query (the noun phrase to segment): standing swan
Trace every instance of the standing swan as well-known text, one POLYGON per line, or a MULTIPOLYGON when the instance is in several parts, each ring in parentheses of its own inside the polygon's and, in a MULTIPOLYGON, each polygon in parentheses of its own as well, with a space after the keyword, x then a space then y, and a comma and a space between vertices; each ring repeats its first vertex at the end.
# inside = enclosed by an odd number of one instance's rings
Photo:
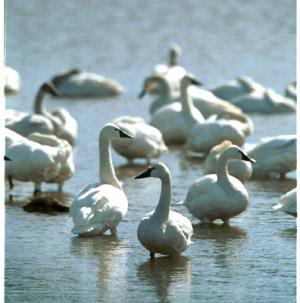
POLYGON ((155 210, 148 213, 141 221, 138 227, 137 234, 139 240, 146 249, 150 251, 150 257, 154 258, 156 252, 164 255, 177 256, 187 249, 192 244, 191 239, 193 231, 192 225, 189 219, 177 212, 172 211, 170 208, 172 194, 171 191, 171 176, 167 166, 162 163, 158 163, 151 166, 144 172, 136 177, 134 178, 137 179, 152 177, 159 178, 162 182, 162 188, 159 202, 155 210))
POLYGON ((255 161, 246 155, 239 147, 232 145, 223 151, 217 162, 216 174, 206 175, 197 180, 189 189, 186 197, 183 203, 194 216, 204 222, 212 222, 217 219, 222 219, 225 224, 229 223, 229 219, 241 213, 247 208, 249 201, 249 197, 247 191, 241 182, 234 177, 228 174, 228 161, 235 159, 253 162, 255 161))
POLYGON ((105 232, 109 228, 112 234, 116 234, 118 224, 119 224, 127 212, 128 206, 128 202, 121 185, 116 176, 111 157, 109 144, 112 139, 121 137, 124 138, 132 138, 132 136, 126 133, 112 123, 107 123, 100 132, 99 141, 99 154, 100 162, 99 169, 100 183, 88 184, 79 192, 72 202, 69 213, 73 220, 74 224, 72 231, 75 234, 86 236, 94 236, 105 232))

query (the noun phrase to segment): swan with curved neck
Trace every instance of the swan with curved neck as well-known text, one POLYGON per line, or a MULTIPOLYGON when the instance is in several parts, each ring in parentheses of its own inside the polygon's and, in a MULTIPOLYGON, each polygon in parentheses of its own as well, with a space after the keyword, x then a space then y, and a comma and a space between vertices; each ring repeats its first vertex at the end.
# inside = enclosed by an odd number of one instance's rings
MULTIPOLYGON (((194 107, 191 99, 188 92, 188 87, 192 85, 200 85, 201 83, 196 80, 191 74, 187 74, 182 78, 180 87, 181 97, 181 103, 175 103, 167 105, 159 109, 152 117, 150 124, 151 125, 159 129, 163 135, 164 141, 168 144, 181 144, 185 142, 187 138, 188 134, 190 130, 194 124, 204 122, 204 119, 201 113, 194 107)), ((162 83, 165 80, 161 80, 162 83)))
POLYGON ((232 145, 225 149, 222 153, 217 162, 216 174, 206 175, 197 180, 189 189, 186 197, 183 203, 194 216, 204 222, 212 222, 217 219, 221 219, 226 225, 231 218, 243 212, 247 208, 249 201, 249 197, 247 191, 241 182, 234 177, 228 174, 228 162, 231 160, 241 160, 255 162, 255 160, 246 155, 238 146, 232 145))
POLYGON ((99 140, 99 179, 100 183, 88 184, 78 193, 72 202, 69 213, 73 220, 74 224, 72 231, 75 234, 83 236, 93 236, 104 233, 108 228, 112 234, 116 234, 118 224, 119 224, 127 212, 128 202, 121 185, 116 176, 112 161, 110 149, 109 145, 111 140, 115 138, 131 138, 133 137, 122 130, 122 129, 114 124, 108 123, 103 128, 100 133, 99 140))
POLYGON ((141 243, 150 253, 151 258, 154 258, 156 252, 157 253, 173 256, 177 256, 187 249, 191 244, 191 238, 193 231, 191 223, 188 219, 179 213, 171 210, 172 189, 171 180, 171 176, 167 166, 162 163, 156 163, 148 168, 147 170, 134 178, 138 179, 150 177, 159 178, 161 181, 161 193, 159 201, 155 210, 147 214, 141 221, 138 227, 137 234, 138 238, 141 243))

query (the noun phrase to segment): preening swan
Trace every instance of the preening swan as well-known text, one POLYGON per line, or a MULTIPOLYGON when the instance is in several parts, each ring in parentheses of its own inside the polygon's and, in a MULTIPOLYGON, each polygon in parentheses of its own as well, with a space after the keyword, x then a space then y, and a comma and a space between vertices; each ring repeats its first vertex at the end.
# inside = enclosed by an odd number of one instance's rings
POLYGON ((4 78, 5 76, 4 85, 5 94, 14 94, 18 93, 22 85, 22 82, 18 72, 12 68, 7 66, 5 66, 4 69, 4 78))
POLYGON ((282 211, 293 216, 297 217, 297 188, 294 188, 282 196, 280 198, 277 205, 273 206, 273 209, 276 210, 282 211))
POLYGON ((181 81, 181 103, 175 103, 167 105, 161 108, 156 112, 153 115, 150 122, 151 125, 159 129, 163 135, 164 141, 168 144, 181 144, 185 142, 189 132, 194 124, 204 122, 204 119, 201 113, 194 107, 191 99, 188 93, 188 87, 191 85, 200 85, 200 82, 196 81, 191 74, 186 74, 181 81))
POLYGON ((233 104, 240 108, 245 112, 250 113, 261 113, 263 114, 282 113, 296 112, 296 102, 292 99, 284 97, 278 94, 272 89, 266 89, 261 91, 254 91, 247 94, 231 99, 232 104, 233 104))
POLYGON ((103 97, 101 98, 109 97, 113 97, 118 95, 124 91, 124 87, 122 86, 114 80, 108 79, 104 77, 97 74, 85 72, 77 68, 75 68, 70 70, 62 72, 54 76, 51 80, 60 92, 62 97, 103 97))
POLYGON ((159 202, 155 210, 150 212, 143 218, 139 224, 137 232, 137 236, 142 245, 148 250, 150 251, 151 258, 154 258, 156 252, 164 255, 177 256, 187 249, 192 244, 191 239, 193 231, 192 225, 189 219, 177 212, 172 211, 170 208, 172 196, 171 176, 167 166, 162 163, 158 163, 151 166, 144 172, 136 177, 134 179, 138 179, 150 177, 159 178, 162 183, 162 187, 159 202))
MULTIPOLYGON (((249 161, 235 160, 231 160, 228 164, 228 170, 229 174, 235 177, 241 181, 243 183, 249 179, 251 177, 252 173, 252 166, 250 162, 249 161)), ((228 147, 232 145, 232 142, 228 140, 224 140, 221 144, 217 145, 211 149, 204 163, 204 174, 215 174, 216 170, 217 162, 222 152, 228 147)))
POLYGON ((248 192, 240 181, 234 177, 228 174, 228 161, 233 160, 241 160, 253 162, 256 162, 249 157, 237 146, 231 145, 223 151, 217 162, 216 174, 205 175, 197 180, 189 189, 186 197, 183 203, 188 209, 192 215, 204 222, 212 222, 217 219, 220 219, 227 224, 231 218, 243 212, 247 208, 249 201, 248 192))
POLYGON ((128 206, 128 202, 121 185, 116 176, 111 157, 109 142, 115 138, 132 138, 132 136, 128 134, 116 125, 109 123, 102 128, 99 138, 99 156, 100 160, 99 169, 100 183, 88 184, 78 193, 72 202, 69 213, 73 220, 74 224, 72 231, 75 234, 86 236, 93 236, 103 233, 110 228, 111 234, 116 234, 118 224, 120 223, 127 212, 128 206))
POLYGON ((247 151, 248 155, 256 159, 256 163, 252 164, 253 171, 252 176, 272 177, 271 178, 280 176, 284 177, 286 173, 293 171, 297 168, 297 139, 296 135, 281 135, 278 136, 263 138, 261 140, 258 144, 251 149, 247 151))
POLYGON ((262 91, 265 89, 261 85, 257 83, 251 78, 243 75, 236 78, 238 79, 235 80, 227 81, 223 83, 221 83, 210 89, 211 92, 218 97, 225 100, 230 100, 239 96, 250 93, 254 91, 262 91))
POLYGON ((133 138, 129 144, 124 140, 120 138, 114 139, 112 143, 113 148, 120 154, 125 157, 130 161, 136 158, 146 159, 149 164, 152 158, 158 158, 162 155, 168 152, 168 149, 164 142, 161 132, 156 128, 152 126, 147 124, 143 119, 138 117, 122 116, 112 122, 133 136, 133 138))
POLYGON ((62 187, 65 181, 73 175, 74 170, 74 166, 72 158, 72 149, 69 143, 63 139, 59 139, 52 135, 33 134, 28 139, 8 129, 5 129, 6 144, 5 153, 9 158, 13 159, 13 161, 5 161, 5 174, 8 179, 11 189, 13 186, 12 179, 24 182, 35 182, 35 195, 39 194, 41 190, 41 185, 43 182, 50 183, 58 183, 58 191, 62 191, 62 187))

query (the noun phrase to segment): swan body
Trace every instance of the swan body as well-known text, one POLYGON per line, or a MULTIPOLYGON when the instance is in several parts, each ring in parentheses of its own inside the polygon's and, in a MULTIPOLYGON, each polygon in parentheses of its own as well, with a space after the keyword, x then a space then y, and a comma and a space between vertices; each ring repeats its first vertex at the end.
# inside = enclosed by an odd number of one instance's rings
POLYGON ((7 66, 5 67, 4 68, 4 73, 5 79, 4 86, 5 94, 14 94, 18 93, 22 85, 22 82, 18 72, 12 68, 11 68, 7 66))
POLYGON ((116 233, 117 227, 127 212, 128 206, 128 202, 125 194, 123 191, 121 183, 117 179, 112 162, 109 144, 114 138, 132 138, 132 136, 126 133, 119 127, 111 123, 108 123, 102 129, 99 138, 99 153, 100 163, 99 168, 100 182, 86 185, 76 196, 73 200, 70 208, 69 215, 73 218, 74 226, 71 233, 83 236, 93 236, 104 233, 104 232, 109 229, 113 235, 116 233))
POLYGON ((177 212, 175 212, 170 209, 171 199, 171 177, 168 168, 162 163, 158 163, 151 166, 143 173, 134 178, 137 179, 151 177, 159 178, 162 183, 162 188, 159 202, 155 210, 150 212, 140 221, 137 232, 137 236, 142 245, 148 250, 150 251, 150 255, 153 259, 155 253, 159 253, 164 255, 177 256, 187 249, 192 244, 191 239, 193 231, 192 225, 189 219, 177 212))
POLYGON ((240 108, 247 113, 261 113, 265 114, 280 113, 287 113, 296 111, 296 102, 292 99, 284 97, 278 94, 272 89, 266 89, 263 91, 254 91, 244 95, 235 98, 231 100, 232 104, 233 104, 240 108))
POLYGON ((262 91, 265 89, 261 85, 257 83, 251 78, 247 76, 240 76, 235 80, 227 81, 223 83, 219 84, 209 90, 213 93, 213 94, 222 99, 226 100, 230 100, 239 96, 250 93, 254 91, 262 91))
POLYGON ((273 206, 273 209, 282 211, 295 217, 297 217, 297 188, 294 188, 282 196, 280 198, 277 205, 273 206))
POLYGON ((229 219, 243 212, 247 208, 249 201, 249 197, 247 191, 241 182, 234 177, 228 174, 228 161, 233 160, 241 160, 253 162, 255 161, 249 157, 237 146, 231 145, 223 151, 217 162, 217 174, 206 175, 200 178, 190 187, 183 203, 188 209, 192 215, 204 222, 212 222, 217 219, 221 219, 224 223, 228 223, 229 219))
POLYGON ((113 80, 109 79, 97 74, 85 72, 78 69, 72 69, 70 70, 61 72, 52 78, 51 81, 57 88, 61 94, 60 97, 103 97, 101 98, 109 97, 113 97, 118 95, 123 92, 124 92, 124 88, 120 84, 113 80))
MULTIPOLYGON (((228 171, 231 176, 233 176, 238 179, 243 183, 249 179, 251 177, 252 173, 252 166, 250 162, 248 161, 237 160, 233 160, 228 162, 228 171)), ((228 147, 232 145, 232 142, 228 140, 224 140, 221 144, 217 145, 211 149, 204 163, 204 173, 205 175, 210 174, 215 174, 216 172, 216 168, 217 162, 222 152, 228 147)))
POLYGON ((192 127, 195 123, 201 123, 205 121, 202 115, 193 105, 187 90, 190 85, 199 85, 199 81, 198 83, 191 74, 186 74, 181 81, 181 104, 179 103, 170 104, 163 107, 153 114, 151 119, 150 124, 160 130, 163 136, 164 141, 168 144, 180 144, 184 143, 187 138, 189 132, 192 127))
POLYGON ((126 140, 120 139, 116 139, 112 141, 112 145, 115 150, 120 154, 125 157, 130 161, 136 158, 140 158, 147 159, 148 162, 150 162, 151 158, 157 158, 164 154, 168 152, 168 149, 164 142, 161 132, 156 128, 150 125, 146 124, 144 120, 138 117, 123 116, 114 120, 113 123, 120 127, 133 136, 133 139, 131 140, 131 144, 127 144, 126 140))
POLYGON ((74 169, 74 165, 72 159, 72 148, 65 140, 59 139, 52 135, 32 134, 32 139, 23 137, 20 135, 8 129, 5 129, 6 143, 5 154, 14 161, 5 161, 5 174, 9 180, 11 189, 13 185, 12 182, 13 179, 24 182, 35 182, 35 195, 39 193, 43 182, 50 183, 58 183, 58 190, 62 190, 63 183, 73 175, 74 169))
POLYGON ((287 173, 292 171, 297 168, 297 139, 296 135, 281 135, 272 137, 262 138, 260 142, 249 150, 247 152, 251 157, 255 158, 257 162, 252 164, 253 171, 252 176, 272 177, 277 177, 279 174, 282 178, 287 173))

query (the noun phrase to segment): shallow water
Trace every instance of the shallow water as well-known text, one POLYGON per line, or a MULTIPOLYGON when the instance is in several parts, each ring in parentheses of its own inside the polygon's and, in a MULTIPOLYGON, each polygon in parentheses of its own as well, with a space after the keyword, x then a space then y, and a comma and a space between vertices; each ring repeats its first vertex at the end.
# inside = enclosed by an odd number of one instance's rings
MULTIPOLYGON (((88 100, 46 99, 46 106, 50 108, 65 106, 78 121, 79 135, 74 155, 76 173, 65 185, 63 199, 67 204, 83 185, 98 180, 98 134, 103 125, 117 117, 125 114, 150 118, 148 109, 152 98, 138 99, 144 77, 149 74, 155 64, 166 62, 169 45, 175 42, 182 47, 181 63, 208 87, 226 79, 232 79, 241 74, 249 75, 263 85, 282 93, 286 84, 296 78, 295 1, 263 1, 239 2, 231 0, 215 2, 203 1, 165 1, 145 3, 137 1, 75 1, 6 1, 6 64, 19 71, 24 86, 18 95, 6 99, 6 107, 31 112, 33 98, 40 84, 58 71, 75 66, 116 79, 129 90, 115 100, 88 100)), ((118 235, 79 239, 71 234, 72 223, 67 214, 47 215, 25 212, 21 207, 31 199, 33 184, 17 183, 14 189, 5 193, 6 226, 5 255, 5 302, 12 302, 255 302, 296 302, 296 219, 286 214, 274 212, 272 207, 281 195, 296 186, 296 172, 290 173, 285 180, 250 180, 245 184, 252 201, 246 212, 231 221, 230 227, 224 227, 218 222, 212 227, 202 226, 181 206, 172 206, 191 219, 194 225, 193 245, 178 258, 158 257, 155 262, 150 262, 148 253, 136 239, 136 231, 139 220, 156 205, 161 190, 157 179, 133 180, 135 176, 146 168, 144 161, 137 161, 135 165, 128 165, 125 159, 112 151, 113 160, 119 179, 123 181, 129 204, 129 210, 124 221, 119 226, 118 235), (11 193, 14 200, 8 200, 11 193)), ((167 164, 172 174, 174 202, 183 200, 188 188, 203 172, 203 159, 187 158, 179 147, 158 160, 167 164)), ((255 130, 246 143, 254 143, 264 136, 296 133, 296 114, 262 116, 252 114, 255 130)), ((54 195, 55 185, 42 185, 47 194, 54 195)))

